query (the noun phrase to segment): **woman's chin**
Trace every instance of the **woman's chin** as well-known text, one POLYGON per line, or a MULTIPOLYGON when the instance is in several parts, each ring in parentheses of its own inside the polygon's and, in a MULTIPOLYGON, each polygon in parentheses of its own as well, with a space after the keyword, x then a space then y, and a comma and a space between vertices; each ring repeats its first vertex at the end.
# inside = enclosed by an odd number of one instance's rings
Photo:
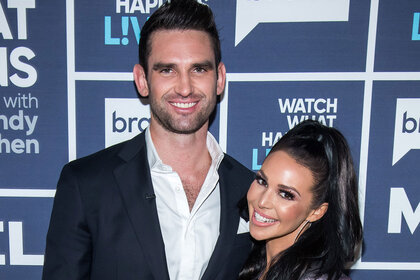
POLYGON ((250 230, 250 234, 253 239, 257 241, 262 241, 266 239, 257 232, 252 230, 250 230))

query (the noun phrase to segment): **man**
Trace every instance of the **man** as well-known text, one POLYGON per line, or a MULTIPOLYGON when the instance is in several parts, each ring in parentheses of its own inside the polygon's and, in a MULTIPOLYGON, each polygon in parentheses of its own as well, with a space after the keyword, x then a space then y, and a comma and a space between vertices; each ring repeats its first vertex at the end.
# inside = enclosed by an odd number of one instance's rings
POLYGON ((90 279, 159 279, 235 279, 250 250, 250 238, 238 214, 237 202, 244 197, 253 177, 252 173, 229 156, 224 154, 208 130, 209 118, 215 107, 217 96, 224 91, 226 70, 221 60, 219 40, 211 9, 193 0, 173 0, 158 9, 143 26, 139 48, 140 64, 134 67, 134 79, 140 95, 150 98, 151 119, 149 128, 143 133, 130 140, 68 164, 64 167, 58 185, 48 234, 43 275, 43 280, 90 279))

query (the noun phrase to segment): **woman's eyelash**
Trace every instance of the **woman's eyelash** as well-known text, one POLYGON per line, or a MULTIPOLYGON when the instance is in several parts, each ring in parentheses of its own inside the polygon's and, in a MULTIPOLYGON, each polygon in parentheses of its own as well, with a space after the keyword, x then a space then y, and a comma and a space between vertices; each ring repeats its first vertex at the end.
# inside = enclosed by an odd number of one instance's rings
POLYGON ((259 175, 257 174, 255 178, 255 180, 256 180, 258 184, 263 185, 265 186, 266 184, 265 180, 259 175))
POLYGON ((279 195, 283 198, 284 198, 288 200, 294 200, 295 196, 292 192, 280 189, 279 191, 279 195))
MULTIPOLYGON (((295 198, 295 194, 294 194, 290 191, 282 189, 279 189, 278 194, 283 198, 287 200, 294 200, 295 198)), ((262 175, 256 174, 255 176, 255 180, 259 185, 267 187, 267 182, 260 176, 262 175)))

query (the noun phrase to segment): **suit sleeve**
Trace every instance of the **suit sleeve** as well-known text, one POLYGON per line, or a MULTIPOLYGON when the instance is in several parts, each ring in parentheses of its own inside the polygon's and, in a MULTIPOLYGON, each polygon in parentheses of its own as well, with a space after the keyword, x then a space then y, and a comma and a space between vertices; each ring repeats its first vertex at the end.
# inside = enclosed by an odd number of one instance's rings
POLYGON ((92 244, 91 237, 84 213, 82 200, 80 195, 80 191, 76 176, 74 176, 70 166, 66 165, 63 169, 58 183, 47 237, 43 273, 42 280, 80 280, 89 279, 92 253, 92 244))

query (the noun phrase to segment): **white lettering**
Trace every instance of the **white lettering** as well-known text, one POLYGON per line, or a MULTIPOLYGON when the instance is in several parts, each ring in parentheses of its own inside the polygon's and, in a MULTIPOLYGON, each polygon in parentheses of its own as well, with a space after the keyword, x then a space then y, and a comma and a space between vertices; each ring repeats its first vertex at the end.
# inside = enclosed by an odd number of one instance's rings
POLYGON ((147 1, 146 2, 146 12, 149 13, 150 13, 150 9, 153 8, 154 8, 158 5, 158 1, 156 0, 149 1, 151 0, 147 1))
POLYGON ((8 130, 9 128, 13 130, 24 130, 26 127, 26 135, 30 135, 34 132, 38 118, 38 116, 34 116, 31 118, 30 116, 26 115, 23 114, 23 110, 19 110, 17 115, 12 115, 7 122, 7 116, 3 115, 0 115, 0 120, 2 121, 3 127, 4 130, 8 130))
POLYGON ((305 98, 305 102, 307 102, 308 112, 306 113, 311 113, 312 103, 314 103, 315 99, 313 98, 305 98))
POLYGON ((129 9, 129 0, 117 0, 116 3, 116 13, 121 13, 121 7, 125 8, 124 9, 124 13, 128 13, 129 9))
POLYGON ((388 233, 401 233, 402 216, 404 216, 406 222, 410 230, 411 234, 413 234, 420 222, 420 202, 419 202, 415 211, 414 212, 412 208, 409 200, 404 189, 405 188, 391 188, 390 195, 389 217, 388 224, 388 233))
POLYGON ((0 34, 2 34, 4 40, 5 39, 13 39, 10 28, 8 24, 5 14, 0 1, 0 34))
POLYGON ((336 115, 302 115, 298 116, 296 115, 292 116, 287 114, 287 118, 289 129, 291 129, 298 124, 303 121, 309 119, 316 120, 321 123, 330 127, 334 127, 334 120, 337 118, 336 115))
POLYGON ((141 13, 150 13, 151 8, 159 7, 163 5, 163 0, 116 0, 116 13, 136 13, 134 12, 138 11, 141 13))
POLYGON ((337 113, 338 102, 337 98, 332 99, 335 101, 332 103, 331 104, 331 100, 329 97, 327 100, 327 113, 337 113), (331 107, 334 110, 332 111, 331 112, 331 107))
POLYGON ((290 98, 284 99, 279 98, 278 100, 281 113, 286 113, 284 112, 293 113, 312 113, 313 110, 316 114, 331 113, 337 113, 338 101, 337 97, 333 99, 329 98, 326 99, 322 98, 317 99, 311 98, 297 98, 289 99, 290 98))
POLYGON ((290 99, 288 99, 288 98, 284 100, 284 104, 282 99, 279 98, 278 100, 281 113, 285 113, 287 111, 289 113, 293 112, 293 108, 295 107, 296 99, 294 98, 292 99, 292 103, 290 103, 290 99))
POLYGON ((12 130, 23 130, 24 128, 24 123, 23 110, 19 110, 18 115, 12 115, 9 120, 9 125, 12 130))
POLYGON ((27 123, 28 130, 26 131, 26 135, 31 135, 33 133, 37 122, 38 116, 34 116, 32 119, 28 116, 26 116, 24 117, 25 121, 26 125, 27 123))
POLYGON ((44 259, 44 255, 31 255, 29 254, 25 255, 23 251, 23 237, 22 222, 9 222, 9 236, 10 258, 10 265, 43 265, 44 259))
POLYGON ((8 0, 8 8, 15 8, 17 9, 18 31, 18 39, 21 39, 26 40, 27 38, 27 26, 26 13, 26 9, 33 8, 35 8, 35 0, 8 0))
POLYGON ((28 154, 32 153, 32 146, 33 148, 33 153, 38 154, 39 154, 39 142, 35 139, 25 139, 25 142, 21 139, 15 139, 11 141, 2 137, 0 133, 0 154, 3 153, 11 153, 11 152, 19 154, 24 152, 28 154))
MULTIPOLYGON (((7 52, 7 48, 3 47, 1 47, 0 50, 0 86, 4 86, 4 87, 8 86, 8 63, 7 52)), ((1 28, 2 24, 0 18, 0 28, 1 28)), ((1 14, 0 12, 0 17, 1 19, 1 14)), ((1 2, 0 5, 1 7, 1 2)), ((1 29, 0 30, 1 33, 1 29)))
POLYGON ((298 113, 298 112, 302 113, 306 113, 306 111, 304 101, 303 99, 299 98, 297 101, 297 103, 295 108, 294 113, 298 113))
MULTIPOLYGON (((6 264, 5 260, 5 256, 4 254, 0 254, 0 265, 4 265, 6 264)), ((3 221, 0 221, 0 232, 4 232, 4 226, 3 221)), ((1 7, 1 2, 0 5, 1 7)))
POLYGON ((314 105, 314 109, 316 113, 321 114, 325 112, 326 111, 325 109, 321 109, 318 107, 319 103, 323 103, 324 104, 326 103, 325 99, 321 98, 316 100, 314 105))
POLYGON ((26 73, 28 75, 25 79, 16 74, 16 73, 9 78, 13 83, 15 85, 19 87, 29 87, 35 84, 37 80, 37 72, 34 67, 19 60, 20 57, 24 56, 27 60, 31 60, 35 56, 34 52, 30 49, 25 47, 18 47, 11 52, 10 58, 10 62, 12 66, 16 69, 26 73))
POLYGON ((325 116, 328 121, 329 122, 324 124, 328 126, 330 127, 333 127, 334 125, 334 120, 336 119, 336 115, 327 115, 325 116))
POLYGON ((262 135, 262 145, 263 147, 266 146, 266 145, 268 141, 268 146, 272 147, 273 133, 271 132, 270 131, 267 137, 266 132, 263 132, 262 135))
POLYGON ((291 129, 298 124, 303 121, 308 119, 309 117, 304 115, 300 116, 300 120, 298 116, 293 116, 293 120, 292 118, 289 114, 287 117, 289 129, 291 129))
POLYGON ((33 107, 38 108, 38 98, 34 97, 33 97, 30 92, 28 95, 24 94, 22 96, 19 92, 16 97, 3 97, 4 105, 5 103, 6 108, 31 108, 33 107))
POLYGON ((140 11, 141 13, 145 13, 145 10, 143 4, 141 0, 134 0, 130 9, 130 13, 134 13, 136 11, 140 11))

